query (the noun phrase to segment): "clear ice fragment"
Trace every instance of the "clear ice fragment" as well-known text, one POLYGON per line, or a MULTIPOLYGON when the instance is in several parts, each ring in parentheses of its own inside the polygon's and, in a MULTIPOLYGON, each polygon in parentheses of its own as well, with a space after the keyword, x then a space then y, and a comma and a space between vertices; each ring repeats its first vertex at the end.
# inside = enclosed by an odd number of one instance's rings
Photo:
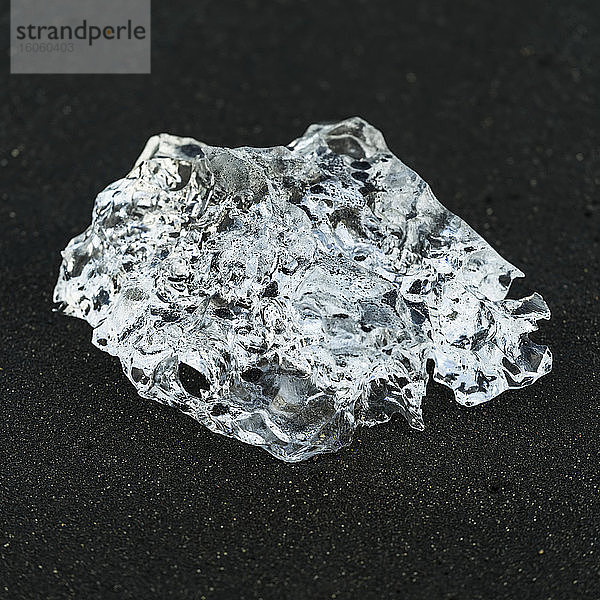
POLYGON ((399 411, 415 429, 424 429, 421 406, 428 378, 426 362, 433 359, 435 380, 453 389, 457 402, 472 407, 507 390, 528 385, 552 369, 550 350, 528 340, 539 319, 549 319, 549 309, 538 293, 521 300, 505 299, 512 280, 524 275, 495 252, 476 232, 439 203, 426 183, 389 151, 380 132, 358 117, 332 124, 314 125, 287 147, 230 149, 209 146, 196 140, 163 134, 151 138, 131 172, 97 195, 90 227, 66 247, 54 296, 66 314, 85 319, 93 328, 93 344, 117 357, 140 395, 179 408, 214 431, 262 447, 283 461, 299 461, 349 444, 355 427, 384 422, 399 411))

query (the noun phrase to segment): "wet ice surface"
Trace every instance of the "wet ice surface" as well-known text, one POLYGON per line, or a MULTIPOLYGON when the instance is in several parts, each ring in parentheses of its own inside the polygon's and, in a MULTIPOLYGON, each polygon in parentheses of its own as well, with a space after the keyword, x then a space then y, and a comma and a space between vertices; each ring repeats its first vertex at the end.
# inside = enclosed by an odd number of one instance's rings
POLYGON ((496 253, 476 232, 437 201, 427 184, 389 151, 380 132, 358 117, 333 124, 312 126, 288 147, 231 149, 211 147, 190 138, 161 135, 151 138, 130 174, 109 186, 97 196, 91 226, 66 247, 54 296, 67 314, 87 320, 93 328, 93 344, 119 358, 126 374, 141 395, 177 407, 212 430, 260 446, 282 460, 296 461, 349 444, 355 427, 383 422, 399 411, 415 429, 424 428, 421 406, 428 378, 426 361, 434 360, 434 379, 451 388, 459 404, 470 406, 489 400, 507 389, 527 386, 551 369, 551 352, 527 339, 539 319, 549 319, 550 312, 539 294, 520 300, 505 299, 511 280, 524 275, 496 253))

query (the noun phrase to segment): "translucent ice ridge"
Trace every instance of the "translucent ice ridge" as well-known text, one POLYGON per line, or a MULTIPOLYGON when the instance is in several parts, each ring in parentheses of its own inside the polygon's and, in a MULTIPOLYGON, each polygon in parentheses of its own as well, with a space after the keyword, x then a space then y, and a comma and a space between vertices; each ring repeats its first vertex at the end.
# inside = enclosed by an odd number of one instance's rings
POLYGON ((262 447, 281 460, 295 462, 348 444, 356 427, 384 422, 399 411, 415 429, 424 429, 421 402, 426 390, 428 358, 434 361, 434 378, 452 389, 458 402, 469 407, 491 399, 507 389, 526 386, 551 370, 551 352, 527 339, 539 319, 549 319, 549 309, 538 293, 521 300, 504 299, 513 279, 524 275, 495 252, 475 231, 439 203, 426 183, 389 151, 380 132, 361 119, 353 118, 333 124, 313 125, 288 147, 227 149, 165 134, 151 137, 131 173, 107 187, 96 199, 91 226, 66 247, 54 296, 66 314, 85 319, 93 328, 93 344, 118 358, 140 395, 177 407, 214 431, 262 447))

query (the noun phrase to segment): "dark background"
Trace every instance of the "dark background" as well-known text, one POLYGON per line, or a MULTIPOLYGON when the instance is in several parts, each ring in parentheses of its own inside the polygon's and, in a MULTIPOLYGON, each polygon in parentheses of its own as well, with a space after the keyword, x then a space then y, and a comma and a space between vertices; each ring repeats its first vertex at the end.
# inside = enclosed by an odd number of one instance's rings
MULTIPOLYGON (((9 76, 6 52, 0 88, 0 598, 273 598, 555 599, 600 597, 599 405, 598 400, 600 115, 599 111, 600 5, 597 1, 436 2, 258 1, 154 3, 152 76, 9 76), (443 203, 466 220, 529 277, 514 287, 515 297, 538 289, 554 313, 535 338, 553 347, 555 370, 530 388, 509 393, 476 409, 460 409, 446 389, 431 384, 425 404, 426 432, 411 431, 403 419, 358 433, 352 447, 293 466, 277 461, 261 450, 209 432, 187 416, 138 397, 114 358, 92 347, 88 324, 50 312, 62 247, 88 225, 94 196, 128 171, 149 135, 164 131, 198 138, 217 146, 286 144, 312 122, 361 115, 384 132, 391 149, 425 178, 443 203)), ((8 34, 7 8, 2 29, 8 34)))

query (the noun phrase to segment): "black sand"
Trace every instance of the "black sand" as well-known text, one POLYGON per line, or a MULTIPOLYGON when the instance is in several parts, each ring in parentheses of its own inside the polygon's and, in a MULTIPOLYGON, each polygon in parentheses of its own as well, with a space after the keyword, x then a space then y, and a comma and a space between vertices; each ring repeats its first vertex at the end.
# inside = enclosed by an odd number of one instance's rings
POLYGON ((156 2, 153 14, 153 72, 151 76, 8 76, 7 53, 2 62, 0 133, 0 598, 234 598, 596 599, 600 597, 600 482, 598 462, 599 285, 600 86, 600 4, 589 1, 452 2, 444 8, 433 2, 286 2, 156 2), (554 371, 531 388, 508 393, 474 410, 457 407, 447 390, 432 384, 425 404, 426 432, 411 431, 403 419, 359 433, 351 448, 293 466, 278 462, 263 451, 211 433, 177 411, 139 398, 122 374, 116 360, 91 346, 89 325, 51 312, 60 248, 87 225, 95 193, 128 171, 149 135, 162 131, 194 136, 214 145, 274 145, 292 140, 310 123, 358 114, 383 130, 391 148, 430 183, 442 202, 468 222, 529 277, 513 288, 515 297, 538 289, 554 312, 535 339, 550 344, 555 356, 554 371))

